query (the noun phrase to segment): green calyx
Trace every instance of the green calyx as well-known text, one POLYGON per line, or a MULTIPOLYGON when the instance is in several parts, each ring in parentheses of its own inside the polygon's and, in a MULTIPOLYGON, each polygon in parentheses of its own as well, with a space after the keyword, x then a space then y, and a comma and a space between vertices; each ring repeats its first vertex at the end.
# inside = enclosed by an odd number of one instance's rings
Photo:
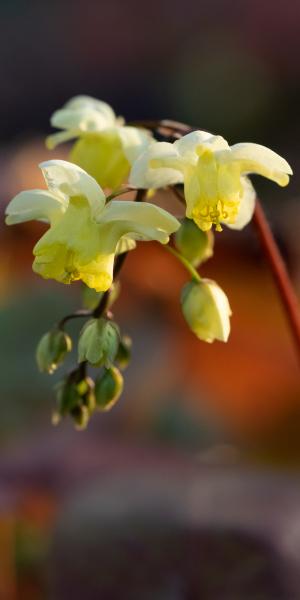
POLYGON ((64 360, 66 355, 72 350, 72 341, 69 335, 63 331, 58 329, 54 329, 43 336, 38 344, 36 352, 36 358, 39 370, 51 375, 64 360))
POLYGON ((103 317, 96 319, 91 319, 83 328, 80 335, 78 347, 78 362, 87 361, 93 366, 99 367, 100 366, 110 367, 114 361, 118 350, 120 339, 119 329, 117 324, 103 317))
POLYGON ((197 267, 208 259, 213 255, 214 237, 212 231, 203 231, 197 226, 193 220, 186 218, 182 222, 181 226, 174 235, 174 240, 177 250, 195 267, 197 267))
POLYGON ((112 366, 104 371, 103 375, 97 379, 95 386, 95 390, 96 404, 98 410, 103 411, 108 411, 115 405, 119 398, 122 393, 124 385, 122 373, 116 367, 112 366))

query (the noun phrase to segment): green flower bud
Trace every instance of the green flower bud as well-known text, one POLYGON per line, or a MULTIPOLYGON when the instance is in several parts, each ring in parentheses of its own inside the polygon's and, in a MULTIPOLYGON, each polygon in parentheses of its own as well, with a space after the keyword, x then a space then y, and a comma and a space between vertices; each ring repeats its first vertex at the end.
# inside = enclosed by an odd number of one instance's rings
POLYGON ((70 413, 71 410, 81 402, 81 397, 77 390, 77 386, 76 382, 71 380, 70 378, 66 378, 66 379, 58 383, 55 387, 56 391, 58 411, 61 416, 65 416, 70 413))
POLYGON ((58 329, 55 329, 45 334, 41 339, 37 347, 36 356, 37 363, 40 371, 52 374, 63 361, 67 353, 71 351, 72 347, 72 340, 65 332, 58 329))
POLYGON ((95 388, 96 404, 98 409, 102 411, 107 411, 111 409, 115 404, 118 400, 123 390, 124 383, 122 374, 117 368, 112 366, 108 369, 105 369, 104 374, 96 381, 95 388))
POLYGON ((130 337, 128 336, 123 336, 120 341, 116 357, 116 361, 118 365, 121 369, 125 369, 128 365, 131 359, 131 353, 132 341, 130 337))
POLYGON ((212 231, 203 231, 197 226, 193 220, 185 218, 180 227, 175 234, 174 239, 176 247, 181 254, 192 263, 192 265, 196 267, 201 263, 205 261, 213 255, 214 237, 212 231))
POLYGON ((83 329, 80 335, 78 347, 78 361, 81 362, 87 360, 92 366, 103 366, 110 367, 117 353, 120 339, 119 327, 114 323, 104 318, 90 320, 83 329))
POLYGON ((60 382, 56 387, 57 405, 57 411, 59 415, 63 417, 69 414, 73 414, 73 410, 80 406, 85 406, 90 414, 94 411, 96 403, 94 389, 95 385, 93 381, 89 376, 78 380, 77 373, 72 373, 65 380, 60 382))
POLYGON ((183 314, 189 326, 198 338, 202 340, 210 343, 216 340, 227 342, 230 331, 230 321, 231 309, 227 297, 223 291, 213 280, 203 279, 199 282, 191 282, 185 285, 181 294, 181 299, 183 314))

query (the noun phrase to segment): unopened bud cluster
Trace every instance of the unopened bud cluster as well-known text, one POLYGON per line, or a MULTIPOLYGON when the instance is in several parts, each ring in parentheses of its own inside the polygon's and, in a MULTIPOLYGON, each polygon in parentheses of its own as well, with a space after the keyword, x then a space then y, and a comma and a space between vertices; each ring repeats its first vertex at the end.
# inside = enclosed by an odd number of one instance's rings
POLYGON ((95 386, 93 380, 89 377, 80 378, 79 372, 69 374, 71 375, 57 385, 57 410, 53 415, 53 423, 57 424, 61 418, 70 415, 72 418, 77 429, 83 429, 87 426, 89 419, 95 408, 95 395, 94 390, 95 386))
MULTIPOLYGON (((120 397, 124 386, 124 382, 121 370, 128 366, 131 356, 131 340, 127 335, 121 336, 119 326, 107 316, 89 319, 79 334, 78 347, 78 367, 56 385, 57 406, 52 418, 53 424, 58 424, 62 418, 69 416, 73 421, 76 429, 85 429, 92 414, 96 411, 102 412, 110 410, 116 403, 120 397), (89 366, 100 369, 100 373, 94 379, 87 373, 89 366)), ((62 329, 56 328, 43 336, 38 345, 37 352, 37 360, 40 370, 52 374, 62 363, 72 348, 72 340, 62 329)), ((111 305, 117 294, 113 289, 113 299, 109 298, 106 307, 111 305)))

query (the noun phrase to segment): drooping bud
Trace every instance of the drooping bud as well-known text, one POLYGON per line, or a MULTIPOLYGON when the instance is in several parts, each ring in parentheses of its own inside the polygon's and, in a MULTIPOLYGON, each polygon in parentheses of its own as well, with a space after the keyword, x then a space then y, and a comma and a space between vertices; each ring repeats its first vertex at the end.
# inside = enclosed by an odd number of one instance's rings
POLYGON ((132 341, 130 337, 125 335, 121 338, 118 349, 115 359, 118 365, 121 369, 125 369, 128 365, 130 363, 131 357, 131 353, 132 341))
POLYGON ((124 383, 122 373, 115 367, 113 366, 108 369, 105 369, 104 374, 96 381, 95 388, 96 404, 98 409, 102 411, 107 411, 111 409, 115 404, 118 400, 123 390, 124 383))
POLYGON ((196 267, 211 257, 213 253, 214 237, 212 231, 203 231, 197 226, 193 220, 185 218, 180 227, 175 234, 174 239, 176 247, 182 255, 186 258, 196 267))
POLYGON ((58 329, 54 329, 43 336, 38 344, 36 352, 36 359, 40 371, 52 374, 63 361, 67 353, 71 351, 72 347, 72 341, 68 334, 63 331, 58 329))
POLYGON ((185 285, 181 294, 181 299, 183 314, 189 326, 198 338, 202 340, 210 343, 216 340, 227 342, 230 331, 230 319, 231 311, 228 299, 224 292, 214 281, 207 279, 203 279, 199 282, 191 282, 185 285))
POLYGON ((87 360, 91 365, 99 367, 103 365, 108 368, 111 366, 117 353, 120 339, 119 329, 116 323, 115 323, 102 317, 98 319, 91 319, 84 327, 80 335, 78 347, 78 361, 81 362, 87 360))
POLYGON ((57 409, 54 413, 52 419, 52 424, 58 424, 61 418, 70 415, 73 419, 78 429, 82 429, 86 427, 90 416, 94 412, 96 404, 94 389, 94 381, 89 377, 79 378, 78 371, 72 373, 69 377, 57 385, 57 409))

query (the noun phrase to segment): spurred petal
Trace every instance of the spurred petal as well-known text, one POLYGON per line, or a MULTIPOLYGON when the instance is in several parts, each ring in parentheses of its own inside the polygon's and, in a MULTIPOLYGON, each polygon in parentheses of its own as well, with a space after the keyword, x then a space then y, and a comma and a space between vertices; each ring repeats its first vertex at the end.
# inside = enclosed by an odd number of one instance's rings
POLYGON ((73 130, 63 131, 47 136, 45 143, 46 143, 46 147, 50 150, 54 149, 59 144, 64 142, 69 141, 77 137, 80 133, 81 132, 77 129, 71 129, 73 130))
POLYGON ((292 173, 292 169, 286 160, 268 148, 255 143, 239 143, 231 147, 231 151, 228 160, 239 161, 241 166, 241 174, 252 173, 257 173, 276 182, 281 186, 286 186, 289 181, 289 177, 292 173))
POLYGON ((97 222, 106 223, 111 223, 115 221, 124 221, 131 222, 133 227, 136 224, 147 227, 155 228, 166 233, 168 235, 174 232, 180 227, 180 223, 175 217, 165 210, 159 207, 149 203, 138 203, 131 201, 124 201, 113 200, 106 205, 97 222))
POLYGON ((190 164, 196 164, 198 159, 198 154, 197 150, 199 147, 206 146, 212 151, 214 151, 228 148, 228 144, 225 139, 220 136, 215 136, 209 132, 203 131, 197 130, 199 131, 194 131, 184 136, 180 139, 174 142, 174 146, 179 153, 185 160, 190 162, 190 164))
POLYGON ((52 224, 64 214, 68 203, 62 198, 56 196, 50 192, 42 190, 30 190, 28 191, 24 191, 16 195, 7 206, 6 211, 6 224, 10 225, 31 220, 40 220, 48 222, 52 224))
POLYGON ((87 96, 77 96, 65 104, 64 107, 54 112, 51 118, 51 122, 52 126, 64 129, 76 129, 82 132, 100 131, 106 128, 111 127, 116 125, 116 115, 110 106, 103 102, 87 96))
POLYGON ((236 218, 235 223, 231 224, 224 222, 228 227, 235 230, 241 230, 251 221, 255 207, 256 195, 255 190, 250 181, 247 177, 242 177, 241 181, 244 192, 241 201, 238 214, 236 218))
POLYGON ((104 206, 105 202, 105 196, 102 189, 95 180, 82 169, 76 165, 62 160, 52 160, 41 163, 40 166, 49 191, 55 194, 58 192, 68 197, 77 196, 85 196, 89 202, 94 217, 100 213, 104 206))
POLYGON ((121 141, 125 156, 131 165, 143 152, 144 152, 152 141, 151 133, 146 130, 134 127, 124 126, 126 127, 119 127, 116 131, 121 141))
POLYGON ((134 239, 126 235, 120 239, 120 240, 117 245, 116 250, 116 254, 121 254, 132 250, 136 248, 136 243, 134 239))
POLYGON ((116 116, 114 111, 110 105, 102 101, 87 95, 79 95, 74 97, 67 102, 64 107, 72 109, 91 108, 102 114, 106 117, 106 120, 112 124, 115 122, 116 116))
POLYGON ((130 184, 143 189, 159 188, 183 182, 183 167, 181 158, 173 144, 165 142, 155 142, 134 162, 129 179, 130 184), (152 167, 155 163, 155 168, 152 167))

